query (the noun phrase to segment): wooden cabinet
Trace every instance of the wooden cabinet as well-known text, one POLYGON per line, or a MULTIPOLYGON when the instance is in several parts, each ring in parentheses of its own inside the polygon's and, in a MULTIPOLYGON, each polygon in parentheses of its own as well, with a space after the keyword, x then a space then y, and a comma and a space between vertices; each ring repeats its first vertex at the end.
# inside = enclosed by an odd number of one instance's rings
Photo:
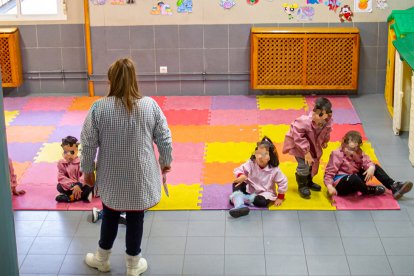
POLYGON ((22 68, 19 41, 19 32, 17 28, 0 28, 0 63, 2 75, 2 87, 18 87, 23 83, 22 68))

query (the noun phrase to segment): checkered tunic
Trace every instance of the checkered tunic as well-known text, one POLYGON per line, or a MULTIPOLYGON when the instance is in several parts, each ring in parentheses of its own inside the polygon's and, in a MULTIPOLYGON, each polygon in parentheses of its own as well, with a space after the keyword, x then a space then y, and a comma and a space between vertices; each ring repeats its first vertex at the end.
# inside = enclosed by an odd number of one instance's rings
POLYGON ((115 102, 115 97, 105 97, 95 102, 91 108, 85 120, 81 134, 82 153, 81 158, 81 170, 85 173, 92 173, 95 169, 95 159, 98 147, 99 149, 96 167, 96 187, 103 203, 110 208, 116 210, 142 210, 152 207, 160 201, 161 195, 161 177, 159 167, 169 166, 172 161, 172 140, 165 116, 158 105, 152 98, 146 97, 136 101, 131 116, 120 101, 115 102), (159 153, 159 164, 158 166, 154 150, 154 141, 157 146, 159 153))

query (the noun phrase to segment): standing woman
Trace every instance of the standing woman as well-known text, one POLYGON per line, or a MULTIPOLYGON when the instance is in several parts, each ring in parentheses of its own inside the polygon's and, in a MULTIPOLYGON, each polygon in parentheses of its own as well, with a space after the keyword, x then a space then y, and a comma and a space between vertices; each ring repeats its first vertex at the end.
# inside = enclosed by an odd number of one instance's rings
POLYGON ((91 186, 95 185, 95 168, 96 170, 96 186, 103 204, 103 214, 99 244, 96 253, 88 253, 85 258, 85 262, 90 266, 104 272, 110 271, 109 257, 118 229, 118 220, 121 212, 126 212, 126 256, 127 276, 139 275, 147 270, 147 263, 145 259, 140 257, 144 218, 144 211, 158 203, 161 197, 161 179, 160 168, 163 174, 169 171, 172 160, 172 140, 165 116, 155 101, 149 97, 144 97, 139 93, 133 62, 129 59, 120 59, 111 65, 108 71, 110 90, 108 95, 93 104, 85 120, 81 134, 82 153, 81 158, 81 168, 85 175, 85 182, 91 186), (153 145, 154 141, 157 146, 159 153, 159 165, 157 162, 153 145), (96 169, 94 161, 99 147, 96 169))

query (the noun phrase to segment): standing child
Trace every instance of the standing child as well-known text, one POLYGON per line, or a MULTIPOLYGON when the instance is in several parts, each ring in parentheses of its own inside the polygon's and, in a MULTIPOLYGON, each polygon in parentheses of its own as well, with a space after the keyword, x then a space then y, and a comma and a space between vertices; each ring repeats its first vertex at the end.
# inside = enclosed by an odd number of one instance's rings
POLYGON ((17 177, 14 171, 14 169, 13 164, 11 159, 9 157, 8 161, 9 165, 10 179, 10 183, 12 195, 16 195, 17 196, 25 194, 25 191, 23 190, 18 191, 16 187, 18 186, 17 177))
POLYGON ((78 156, 78 146, 79 144, 77 138, 72 136, 68 136, 64 138, 63 137, 61 146, 63 150, 63 158, 58 163, 58 179, 57 190, 61 193, 56 196, 56 201, 61 202, 71 202, 81 200, 85 201, 90 202, 92 197, 92 187, 84 184, 83 175, 80 169, 80 160, 78 156))
POLYGON ((235 206, 229 212, 231 216, 236 218, 242 216, 248 215, 250 210, 246 203, 258 207, 267 207, 270 202, 274 202, 275 206, 280 206, 283 202, 285 194, 288 188, 286 176, 282 172, 279 167, 278 155, 275 147, 270 139, 265 136, 257 145, 254 153, 247 162, 234 170, 234 174, 236 178, 233 183, 233 192, 230 196, 230 202, 235 206), (277 193, 275 184, 278 185, 277 193))
POLYGON ((283 152, 295 156, 298 163, 296 171, 296 179, 298 186, 299 194, 304 198, 309 199, 311 194, 310 190, 317 191, 321 191, 321 186, 313 182, 312 178, 317 174, 319 166, 319 161, 322 155, 323 151, 330 139, 330 134, 332 130, 332 126, 333 122, 332 117, 332 104, 328 99, 321 97, 316 99, 314 109, 307 115, 302 115, 293 122, 289 131, 286 135, 284 143, 283 152))
POLYGON ((380 195, 385 192, 385 187, 391 190, 394 198, 399 199, 404 194, 411 190, 413 183, 408 181, 404 182, 396 182, 388 176, 384 170, 379 165, 375 164, 370 160, 369 156, 364 153, 361 148, 362 142, 362 138, 360 133, 356 131, 348 131, 343 138, 341 147, 331 153, 330 158, 325 171, 324 181, 330 195, 346 195, 360 191, 363 194, 380 195), (379 185, 372 186, 365 183, 370 180, 374 176, 385 186, 379 185))

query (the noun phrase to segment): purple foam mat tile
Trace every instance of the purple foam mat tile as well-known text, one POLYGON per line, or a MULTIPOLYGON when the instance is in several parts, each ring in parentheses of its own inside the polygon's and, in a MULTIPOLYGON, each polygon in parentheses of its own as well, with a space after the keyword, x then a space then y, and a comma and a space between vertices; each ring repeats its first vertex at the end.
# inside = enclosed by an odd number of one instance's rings
POLYGON ((333 113, 333 119, 334 123, 339 124, 361 124, 361 121, 359 117, 354 109, 335 109, 333 113))
POLYGON ((234 110, 245 109, 257 109, 257 100, 255 96, 213 96, 212 99, 212 104, 211 108, 212 110, 223 109, 230 109, 234 110))
POLYGON ((70 135, 76 137, 79 141, 80 139, 80 135, 82 128, 82 126, 81 125, 77 126, 73 125, 67 125, 65 126, 58 126, 52 133, 48 140, 48 142, 61 142, 63 138, 70 135))
POLYGON ((10 158, 14 161, 19 162, 32 162, 41 148, 43 144, 41 143, 8 143, 8 154, 10 158))
POLYGON ((220 210, 233 208, 232 207, 229 202, 229 197, 232 192, 232 184, 221 185, 213 184, 211 185, 202 185, 201 210, 202 209, 216 209, 220 210))
POLYGON ((26 97, 18 97, 14 98, 6 97, 3 99, 4 103, 4 109, 7 110, 20 110, 26 103, 30 98, 26 97))
POLYGON ((21 113, 9 124, 12 126, 22 126, 27 125, 36 126, 57 125, 60 121, 65 111, 21 111, 21 113))
POLYGON ((273 124, 290 124, 297 118, 302 115, 306 115, 306 111, 304 109, 296 110, 290 109, 288 110, 259 110, 258 113, 258 124, 260 125, 273 124))

